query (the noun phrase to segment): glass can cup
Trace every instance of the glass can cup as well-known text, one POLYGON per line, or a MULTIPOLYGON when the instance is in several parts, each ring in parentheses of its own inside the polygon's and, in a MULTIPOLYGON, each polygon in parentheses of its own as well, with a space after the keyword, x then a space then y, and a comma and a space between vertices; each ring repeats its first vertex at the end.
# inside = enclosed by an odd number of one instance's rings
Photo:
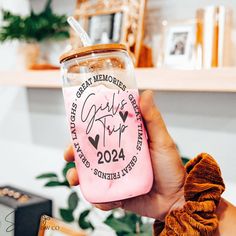
POLYGON ((63 92, 66 111, 70 129, 75 159, 75 162, 79 178, 81 190, 85 198, 92 203, 112 202, 133 197, 144 194, 150 191, 153 183, 153 175, 148 144, 146 131, 143 122, 139 107, 139 94, 136 84, 134 68, 132 61, 124 45, 120 44, 106 44, 85 47, 74 50, 64 54, 60 58, 63 83, 63 92))

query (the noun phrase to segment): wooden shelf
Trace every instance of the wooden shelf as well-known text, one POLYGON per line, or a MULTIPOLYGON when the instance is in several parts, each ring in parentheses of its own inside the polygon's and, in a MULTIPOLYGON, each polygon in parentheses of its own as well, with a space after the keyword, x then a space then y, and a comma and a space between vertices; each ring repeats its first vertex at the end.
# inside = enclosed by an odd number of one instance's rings
MULTIPOLYGON (((135 70, 136 74, 137 81, 139 89, 150 89, 160 91, 169 91, 204 92, 236 92, 236 68, 221 68, 205 70, 186 70, 168 69, 146 68, 140 68, 135 70)), ((0 86, 19 86, 31 88, 61 88, 60 72, 57 70, 54 71, 0 71, 0 86)))

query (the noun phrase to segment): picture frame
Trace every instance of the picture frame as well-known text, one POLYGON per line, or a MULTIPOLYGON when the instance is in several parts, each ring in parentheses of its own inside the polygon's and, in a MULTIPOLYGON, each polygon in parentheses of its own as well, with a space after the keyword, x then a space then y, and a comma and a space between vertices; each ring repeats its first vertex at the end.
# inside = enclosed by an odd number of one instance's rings
MULTIPOLYGON (((130 52, 136 66, 138 65, 139 58, 142 45, 143 33, 143 25, 146 0, 112 0, 108 1, 104 0, 90 1, 82 0, 78 0, 77 5, 74 16, 77 19, 88 34, 91 37, 93 44, 108 43, 121 43, 126 45, 129 52, 130 52)), ((76 43, 76 38, 75 34, 71 31, 71 37, 73 42, 76 43)))
POLYGON ((124 40, 125 34, 125 24, 127 17, 127 13, 124 7, 120 9, 107 12, 108 11, 106 11, 93 14, 87 14, 85 18, 85 16, 80 18, 80 22, 83 26, 84 28, 87 32, 91 39, 93 44, 117 43, 125 41, 124 40))
POLYGON ((163 40, 162 44, 163 46, 163 66, 177 68, 181 68, 190 69, 195 67, 196 63, 196 21, 191 19, 190 21, 178 22, 173 23, 163 22, 163 36, 162 34, 163 40))

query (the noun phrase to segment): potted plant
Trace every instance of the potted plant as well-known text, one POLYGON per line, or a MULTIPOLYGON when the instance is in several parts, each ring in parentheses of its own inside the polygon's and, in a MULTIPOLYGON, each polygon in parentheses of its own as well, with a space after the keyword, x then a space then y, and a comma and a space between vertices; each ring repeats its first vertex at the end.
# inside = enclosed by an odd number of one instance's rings
POLYGON ((42 44, 49 40, 54 40, 58 41, 66 39, 69 37, 69 33, 66 15, 58 15, 53 12, 51 6, 51 0, 48 0, 45 7, 42 12, 36 14, 31 8, 29 16, 24 16, 16 15, 8 11, 2 11, 3 19, 3 23, 0 29, 0 42, 15 40, 19 40, 21 42, 20 53, 23 53, 25 57, 25 64, 28 69, 32 69, 39 63, 43 64, 47 64, 47 53, 42 56, 41 48, 42 44))

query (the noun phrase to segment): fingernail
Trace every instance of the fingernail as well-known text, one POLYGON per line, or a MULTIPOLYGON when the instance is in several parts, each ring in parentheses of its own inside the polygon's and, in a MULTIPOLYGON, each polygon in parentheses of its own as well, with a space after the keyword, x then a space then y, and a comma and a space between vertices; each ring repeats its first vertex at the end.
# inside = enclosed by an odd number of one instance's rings
POLYGON ((73 183, 71 181, 71 176, 72 178, 71 173, 70 169, 69 169, 66 174, 66 178, 70 186, 73 186, 73 183))

